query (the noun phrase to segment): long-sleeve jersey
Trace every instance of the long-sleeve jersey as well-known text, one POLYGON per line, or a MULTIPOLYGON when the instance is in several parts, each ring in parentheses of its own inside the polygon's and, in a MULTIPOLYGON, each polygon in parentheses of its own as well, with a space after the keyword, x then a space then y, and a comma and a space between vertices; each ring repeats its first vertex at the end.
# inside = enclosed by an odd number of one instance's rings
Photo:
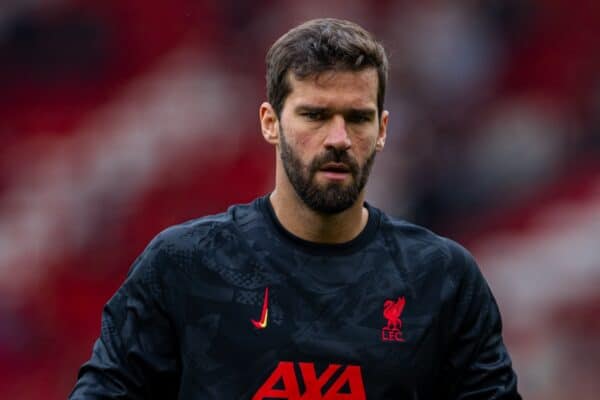
POLYGON ((90 360, 83 365, 70 399, 140 399, 265 400, 269 399, 310 400, 458 399, 520 399, 511 360, 502 339, 500 314, 493 296, 473 258, 462 246, 420 227, 390 217, 366 203, 370 218, 364 230, 351 242, 331 245, 307 242, 286 231, 278 221, 267 197, 262 197, 249 204, 232 206, 226 213, 200 218, 165 230, 156 237, 134 263, 126 279, 104 308, 100 337, 95 343, 90 360))

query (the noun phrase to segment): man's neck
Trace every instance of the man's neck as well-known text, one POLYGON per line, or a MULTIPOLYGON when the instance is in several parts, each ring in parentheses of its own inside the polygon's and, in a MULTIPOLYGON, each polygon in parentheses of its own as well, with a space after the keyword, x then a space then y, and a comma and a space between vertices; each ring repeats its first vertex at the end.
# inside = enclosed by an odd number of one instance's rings
POLYGON ((299 238, 316 243, 329 243, 334 244, 347 242, 358 236, 366 226, 369 217, 368 211, 363 205, 364 197, 362 193, 354 205, 341 213, 333 214, 326 214, 318 213, 311 209, 299 198, 295 192, 286 195, 284 191, 280 191, 276 189, 269 198, 277 218, 284 228, 299 238))

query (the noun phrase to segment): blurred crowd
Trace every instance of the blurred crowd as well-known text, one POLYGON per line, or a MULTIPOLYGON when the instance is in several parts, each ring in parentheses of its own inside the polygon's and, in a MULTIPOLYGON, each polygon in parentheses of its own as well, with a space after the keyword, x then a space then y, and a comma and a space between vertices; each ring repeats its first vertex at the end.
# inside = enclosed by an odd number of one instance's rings
POLYGON ((389 213, 423 225, 467 245, 478 259, 503 311, 506 339, 525 399, 595 399, 600 391, 600 192, 600 3, 594 0, 462 0, 232 1, 176 0, 151 2, 140 0, 3 0, 0 4, 0 399, 65 398, 74 384, 78 367, 87 359, 99 331, 101 307, 121 283, 134 259, 157 232, 172 224, 225 209, 229 203, 249 201, 273 188, 274 150, 261 140, 257 108, 264 99, 264 56, 270 44, 289 28, 309 18, 330 16, 354 20, 376 34, 388 49, 392 67, 386 105, 391 114, 387 148, 377 159, 367 199, 389 213))

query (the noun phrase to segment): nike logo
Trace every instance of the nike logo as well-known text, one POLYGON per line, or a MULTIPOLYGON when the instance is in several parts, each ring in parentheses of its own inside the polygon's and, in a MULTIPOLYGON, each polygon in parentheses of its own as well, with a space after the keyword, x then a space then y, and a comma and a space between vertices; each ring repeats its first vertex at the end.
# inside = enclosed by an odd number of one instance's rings
POLYGON ((255 328, 259 329, 263 329, 266 328, 267 324, 268 312, 268 288, 269 287, 265 288, 265 292, 262 310, 260 320, 258 321, 251 319, 251 321, 255 328))

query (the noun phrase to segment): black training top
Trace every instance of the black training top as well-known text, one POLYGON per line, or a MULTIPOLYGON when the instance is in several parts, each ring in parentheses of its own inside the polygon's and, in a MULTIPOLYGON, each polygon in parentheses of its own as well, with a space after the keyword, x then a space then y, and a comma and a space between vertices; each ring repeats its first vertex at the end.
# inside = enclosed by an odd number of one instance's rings
POLYGON ((366 228, 352 242, 336 245, 315 244, 294 236, 280 225, 266 196, 246 205, 235 205, 222 214, 202 218, 169 228, 156 237, 133 265, 124 284, 108 302, 103 312, 101 333, 90 360, 83 365, 70 399, 148 399, 259 400, 276 399, 313 400, 453 399, 518 399, 515 374, 502 339, 500 315, 494 298, 471 255, 460 246, 425 229, 387 216, 367 203, 369 218, 366 228))

